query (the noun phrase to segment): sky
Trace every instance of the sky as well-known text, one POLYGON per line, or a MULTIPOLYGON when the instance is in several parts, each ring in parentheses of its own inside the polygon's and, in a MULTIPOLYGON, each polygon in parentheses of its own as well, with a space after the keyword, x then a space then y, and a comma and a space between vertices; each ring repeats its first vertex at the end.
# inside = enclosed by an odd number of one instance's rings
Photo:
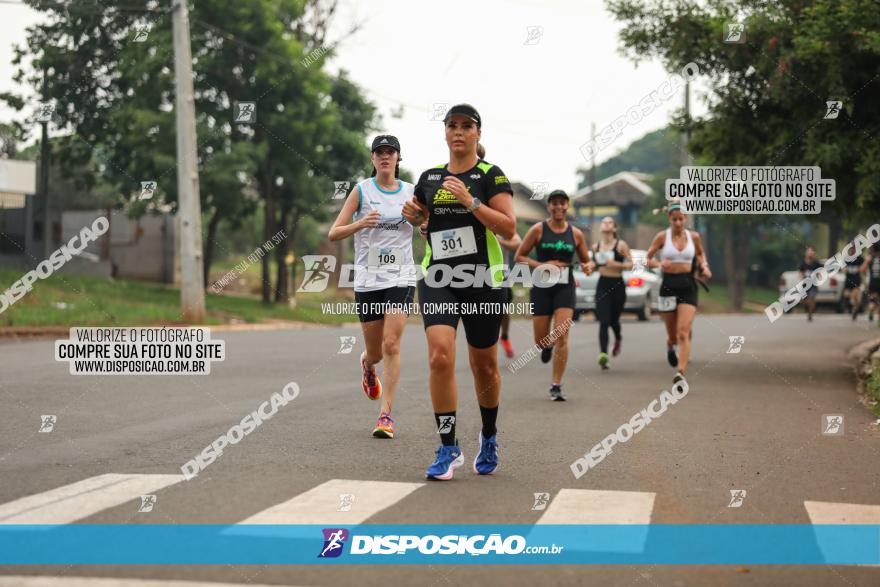
MULTIPOLYGON (((620 53, 619 25, 606 10, 603 1, 516 0, 448 1, 437 3, 378 0, 342 0, 331 30, 330 41, 339 39, 356 23, 362 24, 359 32, 342 40, 329 66, 331 70, 345 69, 382 114, 381 132, 396 135, 402 143, 402 166, 415 173, 449 160, 441 121, 431 119, 446 106, 465 101, 477 107, 483 120, 482 138, 488 161, 499 166, 511 180, 574 191, 577 180, 576 168, 588 165, 579 147, 590 140, 590 124, 595 122, 597 134, 670 77, 656 59, 634 63, 620 53), (391 116, 403 106, 402 118, 391 116)), ((0 0, 0 91, 23 91, 12 80, 12 45, 25 43, 25 27, 40 21, 42 15, 12 0, 0 0)), ((667 124, 673 110, 680 107, 684 98, 681 89, 651 113, 623 129, 621 135, 596 155, 599 164, 643 135, 667 124)), ((17 113, 0 104, 0 120, 7 121, 17 113)), ((693 99, 693 113, 700 114, 704 109, 699 99, 693 99)))

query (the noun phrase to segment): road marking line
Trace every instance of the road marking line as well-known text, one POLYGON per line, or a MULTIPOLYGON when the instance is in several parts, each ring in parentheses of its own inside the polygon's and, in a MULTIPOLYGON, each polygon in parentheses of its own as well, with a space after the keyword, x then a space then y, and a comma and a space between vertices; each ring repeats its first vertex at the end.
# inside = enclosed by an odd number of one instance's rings
POLYGON ((804 505, 812 524, 864 524, 873 525, 880 524, 880 505, 869 505, 829 502, 805 501, 804 505))
POLYGON ((655 493, 639 492, 572 489, 560 489, 536 524, 649 524, 654 505, 655 493))
MULTIPOLYGON (((831 502, 804 501, 804 505, 811 523, 815 525, 875 525, 880 524, 880 505, 872 505, 831 502)), ((821 551, 827 556, 839 553, 841 545, 831 542, 832 538, 819 532, 817 536, 817 543, 821 551)), ((880 565, 852 565, 855 566, 876 568, 880 565)))
POLYGON ((377 513, 390 507, 424 485, 424 483, 412 483, 332 479, 292 498, 255 514, 237 524, 306 524, 351 525, 361 523, 377 513), (342 502, 340 495, 353 495, 350 511, 338 511, 342 502))
MULTIPOLYGON (((140 587, 231 587, 241 583, 212 582, 173 580, 163 580, 120 578, 72 577, 33 576, 0 576, 0 587, 140 587)), ((272 587, 265 584, 247 583, 248 587, 272 587)))
POLYGON ((570 489, 560 489, 535 525, 562 524, 566 525, 581 524, 604 525, 644 525, 616 538, 605 536, 586 536, 575 550, 588 552, 639 553, 644 551, 656 493, 642 492, 570 489))
MULTIPOLYGON (((85 518, 103 510, 111 508, 184 480, 183 475, 131 474, 105 474, 88 478, 81 481, 25 497, 0 505, 0 524, 68 524, 85 518)), ((136 507, 131 513, 138 512, 136 507)))

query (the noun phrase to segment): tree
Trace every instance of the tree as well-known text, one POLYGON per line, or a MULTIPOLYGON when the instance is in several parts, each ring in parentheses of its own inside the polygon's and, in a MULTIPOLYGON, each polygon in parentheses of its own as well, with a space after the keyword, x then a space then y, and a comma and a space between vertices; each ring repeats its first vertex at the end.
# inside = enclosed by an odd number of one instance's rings
MULTIPOLYGON (((690 146, 699 164, 728 165, 820 165, 824 176, 837 179, 837 200, 824 205, 823 216, 830 221, 833 237, 839 219, 859 217, 880 206, 879 160, 875 134, 880 122, 880 111, 874 106, 880 97, 880 85, 874 81, 880 62, 880 5, 866 0, 819 0, 808 3, 792 0, 778 2, 713 0, 702 4, 663 1, 612 0, 607 3, 613 15, 624 23, 620 37, 625 51, 635 59, 659 57, 671 72, 694 60, 709 83, 708 115, 690 122, 679 117, 676 126, 691 133, 690 146), (747 39, 743 44, 723 43, 722 36, 725 23, 742 22, 747 39), (845 99, 845 113, 839 120, 824 120, 827 100, 845 99)), ((741 308, 748 257, 749 234, 759 216, 725 217, 714 221, 725 233, 725 261, 734 308, 741 308)))
MULTIPOLYGON (((324 38, 336 1, 250 0, 235 2, 200 0, 191 9, 193 60, 202 209, 210 214, 204 250, 206 266, 213 258, 216 230, 222 219, 234 220, 256 209, 247 192, 253 190, 264 203, 264 236, 267 240, 286 224, 285 211, 317 209, 333 178, 320 169, 329 162, 327 150, 344 131, 343 144, 367 130, 364 124, 345 128, 331 94, 334 83, 320 68, 329 49, 314 44, 324 38), (257 121, 239 124, 232 119, 235 101, 256 103, 257 121)), ((167 5, 156 0, 139 0, 91 5, 32 0, 28 3, 47 14, 48 22, 29 29, 26 47, 16 49, 17 79, 44 89, 44 99, 53 99, 64 128, 76 139, 65 145, 63 159, 68 169, 84 168, 99 153, 105 179, 118 187, 121 196, 132 199, 143 180, 157 181, 159 199, 176 207, 176 159, 171 24, 167 5), (25 56, 30 54, 38 74, 24 68, 25 56)), ((263 257, 263 301, 272 302, 268 259, 263 257)), ((349 102, 359 102, 357 91, 349 102)), ((359 164, 356 156, 348 164, 359 164)))

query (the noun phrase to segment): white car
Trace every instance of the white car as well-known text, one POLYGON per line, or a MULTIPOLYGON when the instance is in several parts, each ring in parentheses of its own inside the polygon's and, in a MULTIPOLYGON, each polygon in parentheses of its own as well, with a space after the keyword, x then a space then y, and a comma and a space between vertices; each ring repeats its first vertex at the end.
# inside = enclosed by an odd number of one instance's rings
MULTIPOLYGON (((657 306, 662 275, 660 269, 648 269, 646 263, 646 250, 630 249, 635 267, 631 270, 625 270, 621 273, 626 286, 626 299, 624 307, 624 312, 634 312, 640 321, 648 320, 652 310, 657 310, 657 306)), ((595 292, 599 276, 598 270, 589 276, 579 269, 573 269, 572 273, 575 279, 576 287, 575 320, 584 312, 595 311, 595 292)))
MULTIPOLYGON (((844 299, 843 291, 846 277, 845 269, 825 280, 825 282, 818 286, 818 291, 816 297, 817 305, 826 305, 833 306, 835 310, 839 313, 843 312, 847 305, 847 300, 844 299)), ((781 296, 804 278, 798 270, 790 270, 782 273, 779 280, 779 292, 781 296)), ((824 265, 824 260, 817 260, 820 264, 824 265)))

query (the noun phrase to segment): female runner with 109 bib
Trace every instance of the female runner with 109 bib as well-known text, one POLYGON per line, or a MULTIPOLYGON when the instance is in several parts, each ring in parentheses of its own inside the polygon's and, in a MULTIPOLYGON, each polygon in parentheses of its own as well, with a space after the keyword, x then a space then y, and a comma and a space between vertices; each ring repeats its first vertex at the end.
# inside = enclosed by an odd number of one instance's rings
POLYGON ((427 243, 423 265, 427 275, 418 282, 419 298, 428 345, 430 377, 429 386, 436 424, 441 443, 425 476, 430 479, 449 480, 464 460, 456 435, 457 386, 455 376, 455 343, 458 321, 462 321, 468 346, 470 365, 482 421, 478 452, 473 464, 474 472, 481 475, 492 474, 498 466, 496 424, 500 398, 500 375, 496 348, 503 314, 504 291, 500 286, 503 280, 501 248, 495 235, 508 239, 514 236, 516 226, 512 200, 512 188, 506 176, 498 167, 479 158, 476 149, 481 133, 481 117, 471 105, 459 104, 449 109, 444 120, 446 141, 449 149, 449 162, 423 172, 416 185, 413 200, 405 205, 403 215, 416 227, 427 221, 427 243))
POLYGON ((379 417, 372 435, 382 438, 394 438, 394 425, 391 414, 400 368, 400 343, 409 305, 413 302, 416 277, 412 254, 413 227, 402 217, 403 204, 412 197, 413 185, 399 179, 400 144, 396 136, 380 135, 375 138, 372 145, 373 172, 371 177, 357 184, 350 193, 329 233, 330 241, 336 241, 355 235, 355 295, 366 348, 360 359, 363 390, 370 400, 382 399, 379 417), (376 371, 375 365, 384 360, 384 389, 376 371), (348 223, 353 216, 358 218, 348 223))

